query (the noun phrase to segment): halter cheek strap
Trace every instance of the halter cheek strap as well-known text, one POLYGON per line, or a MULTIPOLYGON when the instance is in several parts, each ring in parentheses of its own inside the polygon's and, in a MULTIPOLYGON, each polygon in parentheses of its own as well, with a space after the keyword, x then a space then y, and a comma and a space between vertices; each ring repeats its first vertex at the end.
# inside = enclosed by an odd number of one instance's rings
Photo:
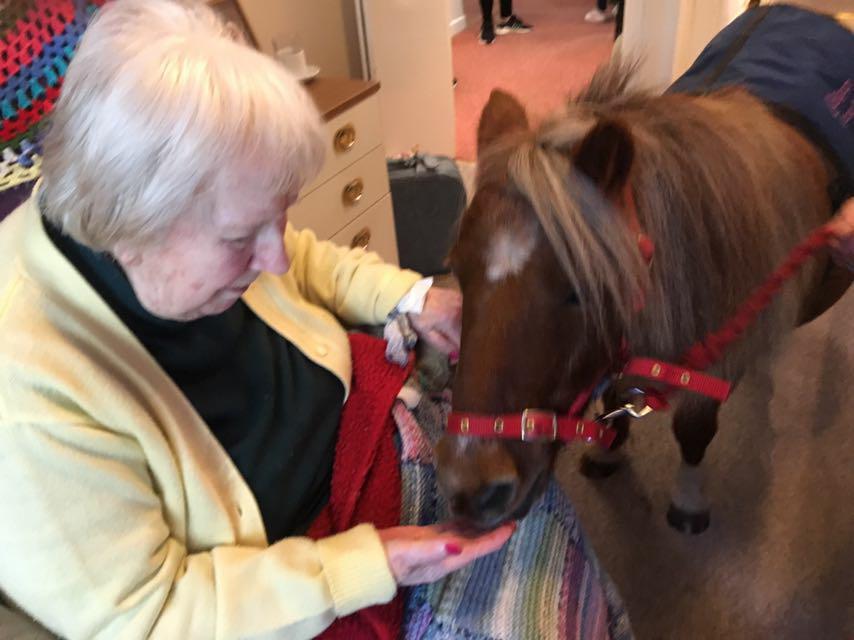
POLYGON ((634 195, 634 191, 628 181, 623 190, 623 209, 626 221, 630 229, 637 239, 638 244, 638 248, 644 260, 647 264, 651 263, 653 259, 655 251, 655 246, 652 240, 643 230, 639 219, 634 195))

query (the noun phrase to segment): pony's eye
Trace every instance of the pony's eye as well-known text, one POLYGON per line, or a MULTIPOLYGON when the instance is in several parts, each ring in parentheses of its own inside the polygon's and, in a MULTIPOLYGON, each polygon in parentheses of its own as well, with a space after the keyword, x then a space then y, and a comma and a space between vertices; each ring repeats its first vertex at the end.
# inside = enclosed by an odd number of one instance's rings
POLYGON ((563 302, 566 305, 578 305, 581 303, 576 291, 571 291, 565 298, 563 302))

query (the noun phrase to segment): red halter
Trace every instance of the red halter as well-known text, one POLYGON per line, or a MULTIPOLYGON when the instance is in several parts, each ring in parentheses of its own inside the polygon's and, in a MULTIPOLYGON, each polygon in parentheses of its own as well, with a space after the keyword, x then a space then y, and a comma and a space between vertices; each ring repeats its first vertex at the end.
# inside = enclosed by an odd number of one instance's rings
MULTIPOLYGON (((447 430, 451 434, 482 437, 493 437, 526 441, 564 441, 580 440, 596 443, 605 448, 609 448, 617 434, 610 426, 610 419, 626 414, 638 418, 668 407, 667 397, 681 390, 691 391, 722 402, 729 398, 731 383, 701 372, 720 360, 726 347, 739 338, 755 321, 760 313, 769 306, 785 282, 795 276, 806 261, 828 245, 833 235, 828 226, 821 226, 793 249, 785 261, 754 291, 721 329, 708 335, 688 349, 682 359, 683 366, 647 358, 625 358, 616 376, 641 377, 664 387, 665 391, 648 388, 634 390, 638 396, 616 410, 591 420, 581 417, 599 383, 594 383, 577 397, 566 414, 560 415, 553 411, 540 409, 526 409, 520 412, 497 414, 482 414, 454 411, 449 414, 447 430)), ((626 217, 631 230, 637 234, 639 250, 647 263, 651 261, 654 248, 651 239, 643 232, 639 222, 632 189, 627 186, 624 195, 626 217)))
POLYGON ((598 381, 576 397, 568 412, 562 416, 551 410, 535 409, 526 409, 521 412, 497 414, 480 414, 456 411, 451 412, 448 417, 447 431, 452 434, 482 437, 493 437, 526 441, 539 440, 566 442, 580 440, 609 448, 617 434, 609 425, 610 420, 624 414, 639 418, 668 407, 667 396, 678 390, 691 391, 722 402, 728 398, 732 385, 726 381, 691 369, 652 359, 632 358, 627 360, 616 376, 640 377, 664 386, 669 390, 664 392, 651 389, 633 389, 640 398, 632 399, 617 410, 591 420, 583 418, 583 413, 595 390, 599 385, 598 381))
POLYGON ((451 412, 448 417, 447 432, 461 435, 515 439, 525 441, 542 440, 567 442, 578 439, 588 442, 595 442, 606 448, 610 446, 617 433, 604 422, 597 420, 587 420, 582 417, 583 412, 598 385, 594 383, 576 398, 567 414, 559 416, 553 411, 534 409, 526 409, 520 413, 490 414, 477 414, 465 412, 451 412))

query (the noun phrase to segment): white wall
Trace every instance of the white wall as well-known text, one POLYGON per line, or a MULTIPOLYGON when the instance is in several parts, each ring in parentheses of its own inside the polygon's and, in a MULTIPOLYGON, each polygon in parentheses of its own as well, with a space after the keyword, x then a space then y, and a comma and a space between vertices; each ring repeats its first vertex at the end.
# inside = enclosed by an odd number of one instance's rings
POLYGON ((746 0, 721 0, 717 2, 706 0, 684 0, 681 4, 672 72, 673 79, 678 77, 687 70, 709 41, 725 26, 746 9, 747 4, 746 0))
POLYGON ((746 6, 746 0, 632 0, 626 3, 621 53, 629 59, 637 58, 641 61, 636 80, 639 87, 655 90, 662 90, 687 69, 711 38, 743 10, 746 6))
POLYGON ((389 155, 407 152, 417 146, 421 151, 452 156, 455 152, 455 118, 452 80, 453 76, 449 27, 449 6, 446 1, 430 0, 362 0, 369 46, 372 76, 381 82, 380 101, 386 150, 389 155))
POLYGON ((671 78, 678 24, 680 0, 628 0, 625 5, 624 24, 620 47, 621 56, 629 60, 639 60, 639 66, 635 78, 635 82, 639 88, 658 90, 666 87, 671 78))
MULTIPOLYGON (((455 152, 455 131, 450 32, 453 25, 465 22, 462 0, 359 0, 365 14, 371 78, 381 82, 380 100, 385 148, 389 155, 408 151, 417 145, 422 151, 453 156, 455 152)), ((262 50, 271 54, 273 37, 281 33, 295 33, 306 52, 308 63, 319 65, 322 74, 329 76, 363 77, 359 10, 354 0, 238 0, 262 50)))
POLYGON ((463 0, 448 0, 450 21, 449 27, 452 36, 462 31, 466 28, 467 24, 465 13, 464 14, 463 0))
POLYGON ((304 0, 238 0, 262 51, 272 54, 272 39, 278 35, 293 33, 306 52, 307 61, 320 67, 323 74, 328 76, 361 77, 361 61, 353 0, 315 0, 311 2, 304 0))

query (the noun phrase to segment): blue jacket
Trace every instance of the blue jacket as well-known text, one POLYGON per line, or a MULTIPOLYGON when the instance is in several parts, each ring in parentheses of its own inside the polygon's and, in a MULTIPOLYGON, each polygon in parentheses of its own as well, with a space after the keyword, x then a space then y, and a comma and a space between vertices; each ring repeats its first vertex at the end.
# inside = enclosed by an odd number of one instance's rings
POLYGON ((854 34, 829 16, 786 5, 772 5, 746 11, 726 27, 710 42, 687 72, 670 87, 669 92, 704 93, 732 85, 741 85, 777 110, 780 115, 795 125, 828 156, 839 174, 833 195, 836 200, 851 195, 854 182, 854 34))

